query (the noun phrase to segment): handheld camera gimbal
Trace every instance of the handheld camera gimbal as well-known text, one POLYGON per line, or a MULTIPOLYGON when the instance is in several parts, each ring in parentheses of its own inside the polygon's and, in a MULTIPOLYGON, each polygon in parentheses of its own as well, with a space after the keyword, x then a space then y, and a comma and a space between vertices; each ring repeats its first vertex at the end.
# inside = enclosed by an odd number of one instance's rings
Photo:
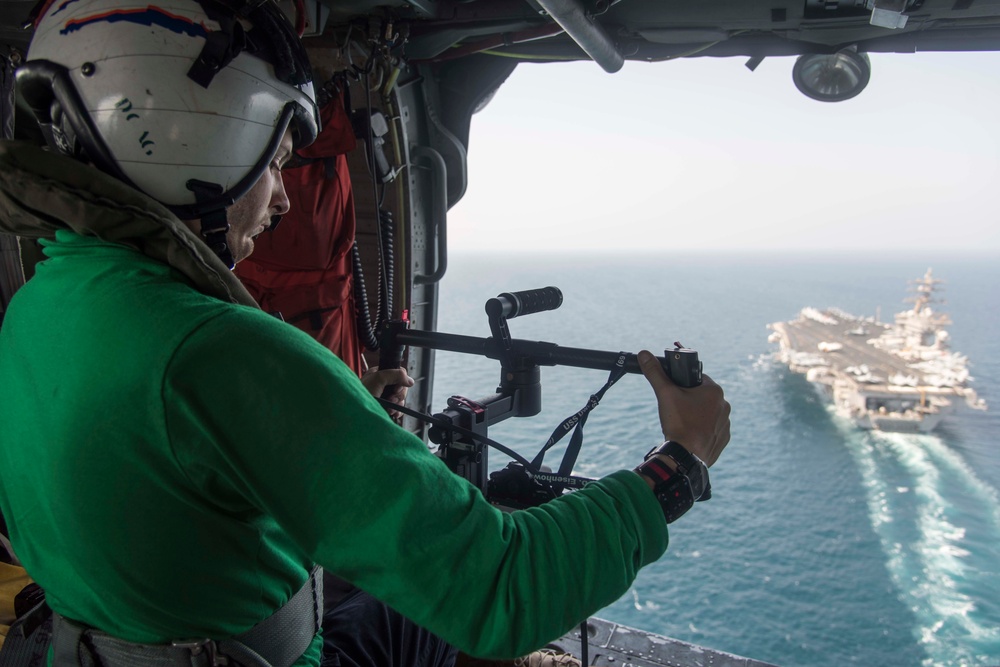
MULTIPOLYGON (((515 509, 541 504, 571 488, 579 488, 594 480, 571 476, 579 448, 571 443, 557 473, 540 470, 542 454, 555 442, 552 437, 532 463, 487 438, 488 427, 511 417, 531 417, 541 411, 540 366, 569 366, 609 371, 612 375, 605 387, 592 397, 589 405, 562 423, 566 430, 583 420, 611 384, 626 373, 641 373, 636 354, 562 347, 553 343, 511 339, 507 321, 519 316, 558 308, 562 303, 562 293, 556 286, 537 289, 501 294, 487 301, 486 306, 492 337, 486 338, 408 329, 405 321, 388 321, 381 333, 379 368, 400 368, 404 346, 414 346, 484 356, 501 362, 500 382, 495 393, 475 400, 455 395, 448 399, 448 407, 431 419, 430 440, 440 446, 439 453, 451 470, 474 484, 493 504, 515 509), (506 468, 488 476, 488 442, 516 459, 506 468)), ((702 383, 702 366, 697 351, 676 344, 657 358, 670 378, 681 387, 695 387, 702 383)))

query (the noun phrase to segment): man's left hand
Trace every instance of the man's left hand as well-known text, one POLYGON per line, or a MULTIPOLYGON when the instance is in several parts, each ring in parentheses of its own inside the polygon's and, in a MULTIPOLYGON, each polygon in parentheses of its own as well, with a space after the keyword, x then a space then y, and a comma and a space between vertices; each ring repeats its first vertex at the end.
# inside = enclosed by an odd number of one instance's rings
MULTIPOLYGON (((389 396, 383 398, 400 406, 404 404, 408 388, 414 385, 414 381, 403 368, 380 370, 376 367, 369 367, 361 377, 361 382, 373 396, 381 397, 386 387, 394 386, 394 392, 389 396)), ((393 410, 388 413, 395 419, 401 414, 397 411, 393 410)))

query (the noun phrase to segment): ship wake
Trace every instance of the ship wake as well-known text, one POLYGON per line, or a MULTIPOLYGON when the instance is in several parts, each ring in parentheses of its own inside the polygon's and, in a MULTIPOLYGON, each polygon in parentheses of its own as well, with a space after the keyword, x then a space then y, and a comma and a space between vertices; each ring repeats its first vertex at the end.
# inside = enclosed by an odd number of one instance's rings
POLYGON ((842 423, 846 442, 862 474, 871 524, 885 553, 887 570, 899 593, 900 600, 910 609, 915 619, 914 636, 927 653, 923 667, 956 667, 1000 661, 1000 609, 991 602, 1000 599, 1000 583, 988 573, 994 569, 990 563, 977 561, 973 554, 994 552, 988 545, 1000 543, 1000 500, 996 490, 978 478, 962 457, 935 435, 860 432, 842 423))

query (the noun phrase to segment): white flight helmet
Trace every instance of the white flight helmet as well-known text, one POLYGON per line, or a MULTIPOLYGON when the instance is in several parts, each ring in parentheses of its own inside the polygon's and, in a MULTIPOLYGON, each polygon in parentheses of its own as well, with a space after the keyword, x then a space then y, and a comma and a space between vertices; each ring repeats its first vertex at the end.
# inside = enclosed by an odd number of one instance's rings
POLYGON ((286 129, 292 127, 296 148, 310 144, 319 132, 319 117, 314 96, 311 70, 304 50, 285 14, 270 0, 51 0, 41 10, 25 64, 17 71, 18 90, 34 112, 50 144, 62 152, 91 160, 95 165, 163 203, 183 220, 216 215, 249 191, 271 163, 286 129))

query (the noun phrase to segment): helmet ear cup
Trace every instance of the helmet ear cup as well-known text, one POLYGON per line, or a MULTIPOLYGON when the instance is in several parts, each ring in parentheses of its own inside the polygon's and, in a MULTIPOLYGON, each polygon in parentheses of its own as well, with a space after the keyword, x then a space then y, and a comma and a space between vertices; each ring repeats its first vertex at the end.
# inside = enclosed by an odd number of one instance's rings
POLYGON ((62 154, 87 161, 85 152, 77 139, 77 133, 69 119, 58 99, 54 98, 50 105, 49 116, 50 120, 49 127, 50 147, 62 154))
POLYGON ((29 107, 34 118, 49 147, 58 151, 60 143, 54 139, 52 129, 52 114, 62 109, 55 99, 55 94, 50 81, 45 81, 34 75, 33 67, 26 65, 17 70, 17 85, 20 99, 29 107))
MULTIPOLYGON (((36 119, 48 146, 55 152, 75 158, 79 158, 85 156, 83 150, 77 138, 77 133, 55 92, 46 82, 35 80, 31 86, 22 85, 22 89, 36 119)), ((22 82, 27 81, 22 76, 22 82)))
POLYGON ((113 158, 95 129, 89 115, 79 112, 83 107, 64 67, 51 62, 39 60, 24 64, 17 71, 17 85, 20 97, 29 107, 48 146, 57 152, 89 163, 131 185, 135 185, 117 167, 113 158))

